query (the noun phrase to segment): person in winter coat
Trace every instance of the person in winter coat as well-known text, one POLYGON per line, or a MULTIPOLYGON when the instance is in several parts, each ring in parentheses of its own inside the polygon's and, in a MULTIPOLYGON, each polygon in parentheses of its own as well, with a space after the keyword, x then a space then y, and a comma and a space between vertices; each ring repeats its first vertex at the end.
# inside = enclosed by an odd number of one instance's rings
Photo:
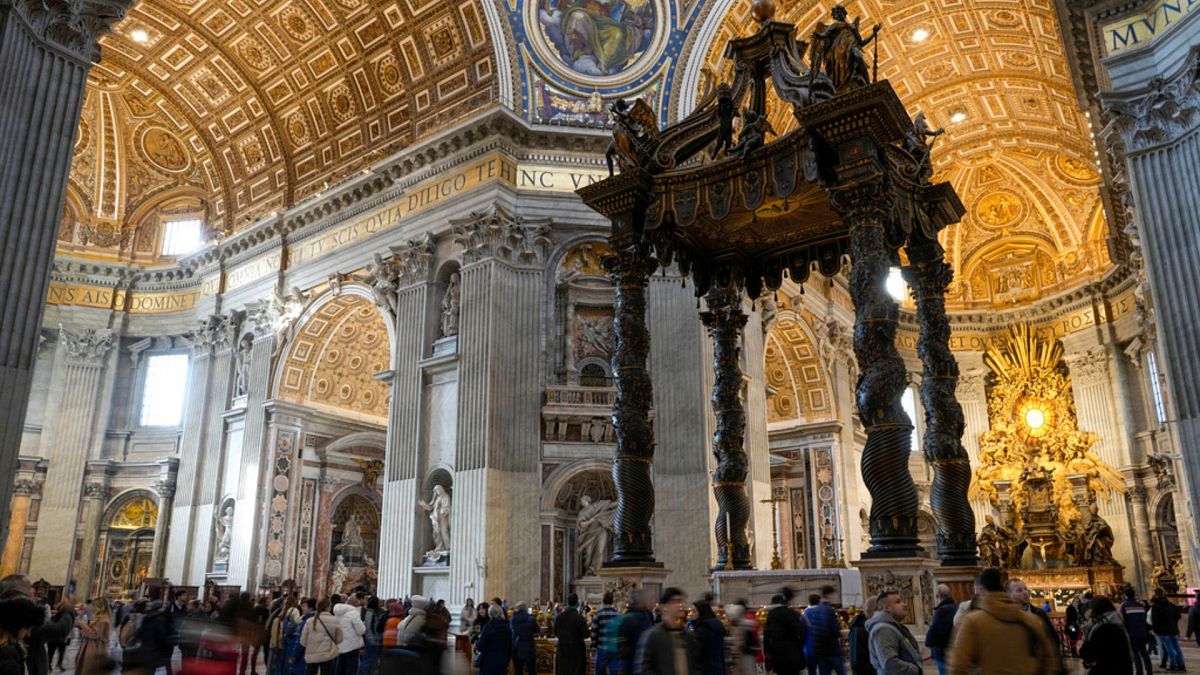
POLYGON ((512 630, 505 619, 504 612, 501 606, 495 604, 488 606, 489 621, 484 627, 476 644, 476 649, 480 654, 480 675, 506 675, 512 654, 513 640, 512 630))
POLYGON ((947 651, 950 644, 951 636, 954 626, 954 616, 957 611, 958 606, 954 599, 950 588, 944 584, 939 584, 936 590, 936 604, 928 630, 925 637, 925 646, 930 649, 932 658, 936 664, 939 675, 945 675, 946 669, 947 651))
POLYGON ((121 671, 129 675, 140 674, 153 675, 157 668, 169 665, 174 648, 170 620, 161 601, 153 601, 148 607, 135 631, 136 645, 126 652, 125 666, 121 671))
POLYGON ((1130 641, 1133 654, 1133 659, 1137 675, 1149 674, 1153 672, 1152 667, 1152 661, 1149 654, 1148 645, 1151 639, 1147 618, 1148 614, 1148 608, 1146 604, 1136 599, 1136 591, 1131 587, 1126 587, 1124 593, 1125 599, 1118 610, 1130 641))
POLYGON ((637 666, 634 671, 638 675, 695 675, 699 673, 700 648, 694 636, 684 630, 685 611, 684 607, 685 595, 677 588, 667 588, 660 597, 659 606, 662 613, 662 621, 644 634, 638 646, 636 660, 637 666))
POLYGON ((579 603, 577 594, 573 593, 568 596, 567 607, 554 620, 554 633, 558 641, 556 648, 555 675, 584 675, 587 665, 586 642, 588 631, 586 621, 577 609, 579 603))
POLYGON ((378 661, 382 639, 382 629, 386 622, 386 617, 381 609, 379 598, 372 595, 367 599, 365 607, 362 611, 362 619, 366 629, 364 637, 364 645, 360 662, 359 672, 373 672, 378 661))
POLYGON ((1092 599, 1089 604, 1090 618, 1083 628, 1083 641, 1079 649, 1079 654, 1089 675, 1129 675, 1133 673, 1130 643, 1119 614, 1112 602, 1106 597, 1100 596, 1092 599))
POLYGON ((635 589, 629 592, 629 603, 626 611, 621 617, 617 633, 617 662, 616 673, 624 674, 633 672, 636 664, 635 660, 637 649, 642 637, 654 624, 653 614, 646 608, 640 590, 635 589))
POLYGON ((76 620, 76 614, 71 597, 66 597, 59 604, 51 619, 52 630, 47 633, 46 640, 49 664, 54 664, 58 671, 64 671, 63 658, 66 652, 70 639, 71 632, 75 626, 76 620), (57 653, 57 662, 55 665, 55 657, 57 653))
POLYGON ((695 614, 695 618, 691 623, 691 631, 696 640, 699 651, 699 669, 702 675, 725 675, 725 639, 726 633, 724 625, 716 616, 711 606, 711 596, 707 596, 693 604, 695 614))
POLYGON ((514 612, 509 622, 513 643, 512 657, 514 666, 514 675, 536 675, 536 645, 535 641, 538 628, 535 621, 529 613, 524 602, 517 604, 514 612))
POLYGON ((1187 624, 1185 637, 1190 639, 1195 635, 1197 646, 1200 647, 1200 603, 1193 603, 1189 608, 1187 615, 1187 624))
POLYGON ((886 591, 877 596, 878 610, 875 614, 865 625, 869 635, 870 659, 879 675, 920 675, 922 671, 922 659, 919 645, 907 627, 902 623, 907 615, 907 605, 902 596, 896 591, 886 591))
POLYGON ((725 606, 725 613, 730 622, 733 643, 731 647, 733 670, 733 675, 756 675, 757 669, 757 657, 761 650, 755 624, 746 618, 746 609, 743 601, 736 603, 732 603, 725 606))
POLYGON ((337 618, 342 631, 342 638, 339 642, 338 649, 339 653, 334 671, 335 675, 358 675, 359 656, 364 643, 363 638, 367 629, 362 621, 360 607, 361 597, 357 595, 351 595, 346 602, 334 605, 332 613, 337 618))
POLYGON ((22 642, 26 639, 32 629, 43 624, 45 620, 45 611, 29 597, 19 594, 0 597, 0 675, 25 675, 28 666, 26 650, 22 642))
POLYGON ((1057 673, 1060 666, 1055 646, 1037 617, 1025 611, 1005 592, 1000 571, 995 568, 986 568, 977 575, 976 584, 978 610, 969 613, 961 619, 949 653, 948 672, 952 675, 963 675, 978 672, 982 675, 1012 675, 1028 673, 1057 673))
POLYGON ((826 675, 834 671, 840 675, 845 675, 845 660, 842 653, 840 637, 840 624, 833 604, 837 595, 837 589, 830 585, 826 585, 821 590, 821 595, 818 603, 807 610, 810 650, 819 674, 826 675))
POLYGON ((1163 653, 1169 660, 1168 671, 1185 671, 1183 655, 1179 643, 1179 626, 1180 612, 1177 606, 1168 599, 1162 588, 1157 588, 1153 599, 1148 617, 1163 653))
POLYGON ((875 614, 877 601, 877 597, 868 597, 865 601, 862 609, 849 624, 848 639, 849 659, 852 672, 856 675, 875 675, 875 670, 870 660, 869 641, 869 635, 865 626, 867 621, 875 614))
POLYGON ((762 637, 763 647, 770 668, 778 675, 797 675, 806 668, 804 649, 807 639, 807 627, 800 614, 790 606, 795 597, 794 591, 789 587, 784 587, 779 594, 773 597, 769 607, 762 637))
POLYGON ((98 675, 112 671, 112 661, 108 655, 111 626, 111 615, 107 599, 99 598, 92 601, 93 610, 89 619, 80 623, 79 627, 81 643, 75 662, 75 672, 79 675, 98 675))
POLYGON ((340 654, 339 647, 344 638, 340 620, 329 612, 330 602, 322 598, 318 603, 316 613, 312 618, 306 621, 300 637, 300 643, 305 650, 306 675, 333 675, 335 663, 340 654))

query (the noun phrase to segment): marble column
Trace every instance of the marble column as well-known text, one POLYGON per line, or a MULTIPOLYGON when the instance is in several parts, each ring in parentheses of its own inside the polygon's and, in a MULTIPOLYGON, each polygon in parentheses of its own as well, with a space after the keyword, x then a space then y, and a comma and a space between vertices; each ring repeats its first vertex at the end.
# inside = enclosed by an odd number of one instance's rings
MULTIPOLYGON (((51 267, 88 70, 99 57, 98 38, 120 19, 133 0, 87 0, 71 2, 64 0, 0 0, 0 115, 0 288, 5 289, 0 295, 0 476, 13 476, 20 450, 51 267)), ((7 528, 12 484, 7 480, 0 482, 0 527, 7 528)), ((7 540, 0 531, 0 543, 7 540)))
MULTIPOLYGON (((1200 508, 1200 454, 1191 450, 1200 446, 1200 373, 1195 366, 1200 359, 1200 304, 1196 300, 1200 282, 1200 249, 1195 244, 1200 210, 1200 134, 1200 55, 1194 50, 1194 31, 1175 31, 1134 54, 1106 65, 1114 91, 1102 94, 1102 100, 1113 116, 1129 175, 1136 227, 1152 288, 1161 356, 1160 364, 1169 384, 1168 422, 1185 469, 1179 473, 1182 495, 1187 497, 1189 518, 1180 522, 1181 541, 1197 542, 1196 523, 1200 508)), ((1184 559, 1190 579, 1197 579, 1197 564, 1186 543, 1184 559)))
POLYGON ((1133 513, 1136 560, 1140 567, 1132 576, 1142 592, 1147 594, 1154 589, 1153 582, 1150 578, 1155 562, 1155 547, 1151 532, 1151 526, 1147 508, 1148 494, 1147 490, 1141 485, 1133 485, 1126 490, 1133 513))
POLYGON ((36 491, 37 487, 35 481, 25 478, 21 478, 14 482, 9 525, 3 555, 0 559, 0 578, 18 572, 21 552, 23 544, 31 497, 36 491))
POLYGON ((772 524, 775 513, 772 502, 766 501, 776 497, 772 488, 767 413, 767 394, 765 370, 765 333, 762 318, 762 310, 754 308, 756 304, 743 296, 741 300, 743 310, 748 316, 747 328, 743 331, 742 382, 746 413, 745 448, 748 464, 746 485, 751 513, 749 528, 752 558, 751 566, 758 569, 769 569, 772 563, 772 524))
MULTIPOLYGON (((989 428, 985 383, 985 371, 977 367, 968 369, 961 374, 956 392, 964 413, 964 428, 963 445, 967 453, 973 471, 979 467, 979 436, 989 428)), ((975 518, 975 532, 980 531, 985 524, 985 517, 995 511, 986 498, 977 497, 970 502, 975 518)))
POLYGON ((60 328, 60 342, 52 388, 59 393, 59 412, 46 436, 48 466, 39 518, 38 534, 34 543, 31 571, 54 584, 65 584, 69 579, 82 485, 86 464, 92 450, 97 429, 97 406, 113 340, 112 332, 105 329, 86 329, 77 332, 60 328))
POLYGON ((741 310, 741 289, 713 287, 706 296, 707 311, 701 313, 701 318, 709 333, 714 346, 713 369, 716 377, 712 397, 712 405, 717 424, 713 439, 713 451, 718 461, 712 475, 713 490, 718 504, 715 526, 717 546, 716 568, 752 569, 747 531, 751 513, 746 489, 747 457, 744 445, 745 439, 746 414, 742 397, 742 375, 740 353, 740 341, 748 316, 741 310))
MULTIPOLYGON (((103 523, 103 516, 109 493, 109 477, 107 462, 97 462, 84 485, 83 492, 83 505, 86 510, 85 523, 82 535, 82 548, 76 592, 77 601, 86 600, 86 596, 94 594, 98 590, 93 588, 96 577, 102 573, 98 568, 101 563, 98 547, 99 534, 103 523)), ((162 518, 161 510, 158 517, 162 518)))
POLYGON ((171 518, 173 511, 173 503, 176 490, 175 470, 178 464, 178 460, 171 458, 158 461, 161 468, 160 477, 153 486, 158 497, 159 516, 156 525, 150 571, 150 577, 162 577, 164 573, 168 539, 171 528, 171 518))
POLYGON ((417 511, 418 466, 421 449, 422 375, 419 365, 425 354, 427 315, 430 302, 430 280, 436 248, 431 237, 391 248, 396 280, 394 329, 395 339, 392 350, 390 388, 391 392, 383 482, 383 511, 392 515, 381 522, 379 566, 379 593, 381 597, 403 597, 412 594, 412 570, 421 552, 414 550, 416 526, 420 517, 417 511))
POLYGON ((540 489, 541 349, 543 279, 549 228, 547 221, 527 222, 508 214, 499 204, 464 221, 451 223, 455 242, 462 250, 460 313, 458 340, 459 388, 453 505, 450 529, 450 604, 461 603, 469 592, 533 598, 540 588, 540 535, 537 519, 517 515, 528 512, 531 497, 540 489), (480 527, 480 517, 486 517, 486 527, 480 527))
POLYGON ((869 518, 872 546, 863 554, 866 558, 914 557, 919 551, 917 529, 918 495, 908 467, 911 441, 912 423, 899 402, 906 385, 906 367, 895 345, 899 306, 885 290, 885 280, 897 256, 885 236, 884 187, 877 182, 865 182, 833 192, 834 204, 850 231, 852 264, 850 290, 855 309, 854 350, 861 374, 856 387, 857 408, 867 436, 862 459, 862 477, 872 499, 869 518))

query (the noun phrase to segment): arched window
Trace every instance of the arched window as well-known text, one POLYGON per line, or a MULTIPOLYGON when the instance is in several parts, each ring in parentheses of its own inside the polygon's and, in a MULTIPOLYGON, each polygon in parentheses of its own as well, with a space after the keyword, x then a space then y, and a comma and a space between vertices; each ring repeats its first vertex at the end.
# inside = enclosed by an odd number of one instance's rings
POLYGON ((608 382, 608 377, 603 367, 594 363, 583 365, 580 371, 579 381, 581 386, 594 387, 600 387, 607 386, 608 382))

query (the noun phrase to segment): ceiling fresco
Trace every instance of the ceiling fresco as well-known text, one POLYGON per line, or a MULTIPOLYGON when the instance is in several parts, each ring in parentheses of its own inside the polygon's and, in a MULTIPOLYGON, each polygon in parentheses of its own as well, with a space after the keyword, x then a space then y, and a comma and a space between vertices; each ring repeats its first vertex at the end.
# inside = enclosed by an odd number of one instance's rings
MULTIPOLYGON (((852 17, 861 15, 864 25, 882 24, 878 46, 878 76, 891 82, 910 113, 925 111, 933 126, 946 128, 934 147, 935 180, 953 183, 969 210, 961 224, 945 229, 941 239, 957 275, 947 297, 949 307, 1001 307, 1031 300, 1098 278, 1112 265, 1105 242, 1108 233, 1099 190, 1101 183, 1088 119, 1078 108, 1052 3, 1036 0, 997 0, 986 3, 965 3, 955 0, 896 2, 865 1, 845 3, 852 17)), ((758 27, 750 12, 751 0, 733 0, 708 45, 698 91, 688 93, 691 100, 715 78, 728 79, 731 65, 722 58, 727 39, 752 34, 758 27)), ((796 24, 802 39, 826 16, 827 4, 812 2, 780 3, 776 19, 796 24)), ((772 126, 783 135, 796 126, 788 108, 772 105, 772 126)))

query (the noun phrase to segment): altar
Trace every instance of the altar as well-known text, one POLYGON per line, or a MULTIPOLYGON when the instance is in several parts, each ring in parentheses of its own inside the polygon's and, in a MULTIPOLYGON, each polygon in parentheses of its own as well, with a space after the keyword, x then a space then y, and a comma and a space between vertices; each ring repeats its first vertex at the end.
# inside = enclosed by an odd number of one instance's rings
POLYGON ((713 591, 717 604, 723 604, 744 599, 749 607, 762 607, 770 604, 770 598, 786 585, 794 590, 797 598, 805 598, 810 594, 819 594, 823 586, 830 585, 838 589, 842 607, 861 607, 865 599, 861 572, 854 568, 817 568, 811 569, 746 570, 717 571, 712 574, 713 591))

